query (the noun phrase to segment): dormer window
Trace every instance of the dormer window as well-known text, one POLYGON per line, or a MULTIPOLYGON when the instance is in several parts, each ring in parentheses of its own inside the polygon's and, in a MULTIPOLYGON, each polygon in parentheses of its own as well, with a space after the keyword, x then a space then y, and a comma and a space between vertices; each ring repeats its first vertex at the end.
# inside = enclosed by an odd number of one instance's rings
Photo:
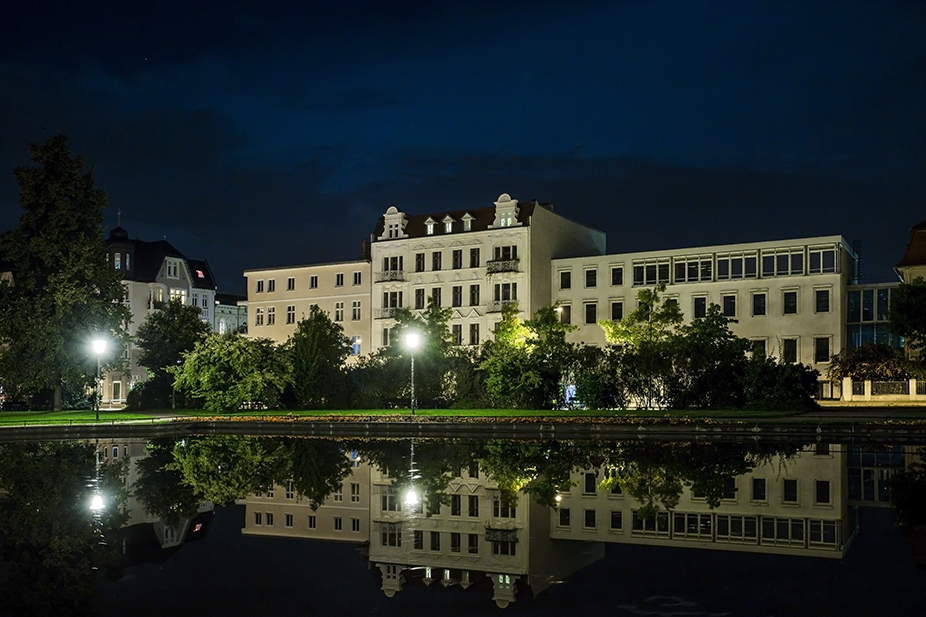
POLYGON ((167 278, 172 279, 179 279, 179 261, 169 259, 166 263, 166 274, 167 278))
POLYGON ((462 217, 463 225, 463 231, 467 232, 472 230, 472 220, 475 218, 468 213, 467 213, 462 217))
POLYGON ((519 211, 518 202, 507 194, 501 194, 495 204, 495 219, 493 227, 498 228, 517 226, 521 224, 517 219, 519 211))
POLYGON ((442 221, 444 225, 444 233, 452 233, 453 229, 453 225, 454 219, 448 215, 442 221))
POLYGON ((433 223, 427 223, 426 226, 426 232, 429 236, 434 234, 434 230, 435 224, 433 223))

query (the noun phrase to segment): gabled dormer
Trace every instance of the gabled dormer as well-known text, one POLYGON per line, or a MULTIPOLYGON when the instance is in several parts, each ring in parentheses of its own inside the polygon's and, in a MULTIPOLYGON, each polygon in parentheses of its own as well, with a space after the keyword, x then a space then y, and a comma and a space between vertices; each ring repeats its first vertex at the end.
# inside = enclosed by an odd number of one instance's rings
POLYGON ((394 206, 390 206, 384 215, 384 226, 382 235, 377 240, 388 240, 408 237, 405 231, 408 222, 406 215, 394 206))
POLYGON ((437 223, 437 222, 433 217, 429 216, 426 220, 424 224, 425 224, 425 231, 426 235, 434 235, 437 223))
POLYGON ((463 231, 467 232, 472 230, 472 223, 476 218, 469 213, 470 212, 466 212, 461 219, 463 226, 463 231))
POLYGON ((494 223, 489 227, 494 228, 512 227, 521 225, 517 218, 519 213, 518 202, 506 193, 499 196, 495 203, 495 216, 494 223))
POLYGON ((456 222, 454 218, 448 214, 448 215, 443 218, 442 221, 444 228, 444 233, 453 233, 453 226, 454 222, 456 222))

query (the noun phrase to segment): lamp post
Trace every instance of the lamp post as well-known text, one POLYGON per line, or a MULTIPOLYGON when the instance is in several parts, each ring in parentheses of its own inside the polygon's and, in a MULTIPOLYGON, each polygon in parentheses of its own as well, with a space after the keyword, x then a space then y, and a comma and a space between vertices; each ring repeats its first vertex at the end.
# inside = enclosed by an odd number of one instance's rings
POLYGON ((95 409, 96 421, 99 421, 99 415, 101 399, 101 355, 106 352, 107 342, 105 339, 97 338, 92 341, 92 349, 97 358, 97 369, 95 399, 95 409))
POLYGON ((410 399, 411 415, 415 415, 417 403, 415 392, 414 367, 414 353, 420 344, 421 338, 417 332, 410 332, 404 335, 404 344, 410 353, 410 399))

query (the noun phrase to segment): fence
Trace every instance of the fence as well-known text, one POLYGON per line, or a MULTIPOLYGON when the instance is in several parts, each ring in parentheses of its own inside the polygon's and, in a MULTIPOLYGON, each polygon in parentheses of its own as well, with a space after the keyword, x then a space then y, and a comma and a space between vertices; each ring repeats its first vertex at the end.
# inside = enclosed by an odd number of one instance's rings
POLYGON ((902 402, 915 402, 926 403, 926 380, 911 379, 906 381, 852 381, 846 378, 843 383, 843 400, 848 401, 902 402))

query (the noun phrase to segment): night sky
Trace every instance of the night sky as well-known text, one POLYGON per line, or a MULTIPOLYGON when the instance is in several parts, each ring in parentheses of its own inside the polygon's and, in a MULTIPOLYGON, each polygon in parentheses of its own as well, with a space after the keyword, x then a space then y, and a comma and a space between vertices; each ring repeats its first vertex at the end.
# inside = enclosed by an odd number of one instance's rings
POLYGON ((884 282, 903 253, 910 227, 926 217, 926 1, 673 2, 646 0, 595 2, 238 2, 64 2, 11 0, 0 14, 0 230, 16 226, 20 212, 14 168, 28 163, 27 145, 61 132, 70 136, 72 149, 95 165, 98 185, 108 193, 107 228, 120 221, 131 237, 153 240, 165 237, 190 258, 208 258, 222 292, 244 292, 244 269, 355 259, 381 213, 392 204, 411 213, 490 206, 500 193, 553 203, 558 213, 607 232, 609 253, 835 234, 862 241, 865 279, 884 282))

